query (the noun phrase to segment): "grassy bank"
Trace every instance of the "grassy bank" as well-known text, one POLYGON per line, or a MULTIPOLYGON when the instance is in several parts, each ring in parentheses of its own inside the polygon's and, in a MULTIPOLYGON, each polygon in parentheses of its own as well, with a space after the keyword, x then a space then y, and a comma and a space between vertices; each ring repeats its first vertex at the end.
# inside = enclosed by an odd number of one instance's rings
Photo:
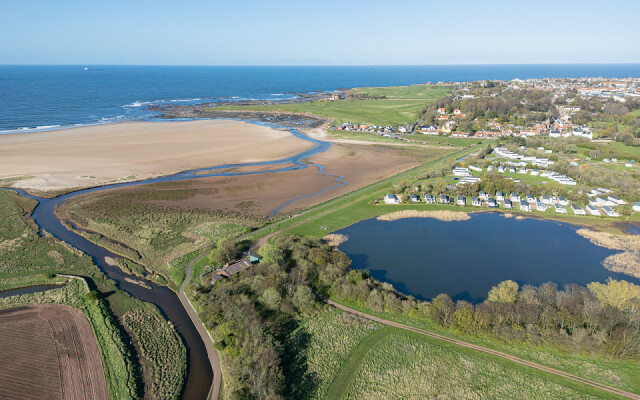
POLYGON ((162 186, 149 185, 142 188, 129 189, 107 193, 95 193, 75 198, 66 203, 62 212, 82 229, 100 233, 88 234, 84 232, 79 232, 92 241, 145 267, 147 272, 159 275, 174 288, 180 285, 183 272, 179 272, 182 267, 175 267, 181 261, 171 261, 210 243, 214 243, 231 235, 237 235, 263 223, 263 218, 199 209, 183 208, 157 205, 157 202, 183 200, 195 195, 194 191, 186 189, 173 189, 162 186), (126 243, 126 249, 121 243, 126 243))
MULTIPOLYGON (((138 365, 127 344, 133 339, 136 343, 143 338, 133 337, 133 329, 126 333, 119 320, 128 313, 148 312, 162 319, 164 328, 173 330, 155 308, 155 313, 149 310, 150 304, 138 300, 119 290, 114 281, 108 279, 93 263, 90 257, 51 236, 42 237, 37 234, 37 226, 28 217, 38 202, 23 198, 12 192, 0 191, 0 268, 0 290, 44 284, 59 283, 67 279, 53 274, 66 274, 83 276, 96 291, 98 295, 83 299, 84 287, 79 289, 75 279, 63 289, 55 289, 45 292, 7 298, 1 304, 27 304, 33 302, 54 302, 73 306, 85 312, 94 328, 103 357, 108 382, 114 393, 121 393, 117 398, 128 398, 137 396, 138 388, 160 384, 153 375, 146 375, 146 383, 137 372, 138 365), (131 397, 124 396, 125 391, 131 391, 131 397)), ((144 340, 155 344, 165 341, 168 348, 184 347, 179 339, 172 342, 168 340, 166 332, 151 325, 144 324, 138 328, 144 330, 144 340)), ((177 359, 175 363, 163 364, 167 375, 179 376, 186 367, 186 359, 177 359)), ((133 263, 124 263, 123 268, 140 273, 140 267, 133 263)), ((143 363, 154 363, 145 359, 148 353, 139 355, 143 363)))

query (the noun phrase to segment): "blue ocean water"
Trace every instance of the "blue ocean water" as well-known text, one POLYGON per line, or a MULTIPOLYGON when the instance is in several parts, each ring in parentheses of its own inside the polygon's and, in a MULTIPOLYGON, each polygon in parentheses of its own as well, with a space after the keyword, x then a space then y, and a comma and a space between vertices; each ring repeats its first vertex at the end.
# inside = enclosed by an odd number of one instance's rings
POLYGON ((292 97, 288 93, 368 86, 391 86, 443 81, 448 82, 493 79, 600 76, 605 77, 640 77, 640 64, 586 64, 564 65, 480 65, 458 66, 376 66, 316 67, 162 66, 90 66, 87 71, 84 66, 0 66, 0 132, 35 129, 47 129, 66 126, 105 123, 153 118, 153 114, 146 109, 145 105, 160 103, 187 104, 233 98, 238 99, 282 99, 292 97))

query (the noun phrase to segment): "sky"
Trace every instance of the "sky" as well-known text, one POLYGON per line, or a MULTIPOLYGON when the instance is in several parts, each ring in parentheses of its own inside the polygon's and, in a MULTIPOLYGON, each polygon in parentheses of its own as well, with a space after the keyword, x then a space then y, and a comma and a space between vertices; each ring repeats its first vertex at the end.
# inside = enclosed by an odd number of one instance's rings
POLYGON ((0 64, 161 65, 409 65, 574 63, 640 63, 640 1, 636 0, 475 1, 389 0, 324 0, 316 1, 294 0, 209 0, 126 0, 0 0, 0 64))

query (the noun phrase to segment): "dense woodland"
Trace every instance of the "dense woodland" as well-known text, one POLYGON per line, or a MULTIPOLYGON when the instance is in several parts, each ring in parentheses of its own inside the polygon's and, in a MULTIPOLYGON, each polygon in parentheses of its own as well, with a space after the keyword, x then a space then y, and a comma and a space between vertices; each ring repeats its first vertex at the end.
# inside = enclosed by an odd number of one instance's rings
POLYGON ((285 338, 297 327, 297 317, 316 312, 323 306, 313 292, 329 295, 339 300, 357 304, 372 311, 407 315, 425 323, 437 325, 450 332, 489 337, 523 344, 555 348, 565 351, 620 358, 631 358, 640 356, 640 287, 625 282, 611 281, 606 284, 591 284, 588 288, 572 284, 561 289, 549 282, 538 287, 526 286, 519 288, 515 282, 507 281, 493 288, 484 302, 476 305, 463 301, 454 302, 444 293, 427 303, 399 293, 389 284, 372 280, 367 270, 351 270, 348 256, 314 239, 291 236, 280 236, 261 248, 262 262, 230 279, 219 282, 213 287, 203 286, 196 289, 194 295, 203 320, 210 329, 217 347, 222 351, 225 368, 225 389, 234 392, 232 397, 273 399, 290 397, 304 372, 304 365, 295 362, 285 338))

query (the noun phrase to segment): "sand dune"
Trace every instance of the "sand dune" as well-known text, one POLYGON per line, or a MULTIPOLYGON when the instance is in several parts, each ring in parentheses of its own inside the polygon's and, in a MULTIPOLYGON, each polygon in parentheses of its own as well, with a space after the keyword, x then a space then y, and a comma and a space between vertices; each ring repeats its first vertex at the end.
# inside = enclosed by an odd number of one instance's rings
MULTIPOLYGON (((312 147, 312 143, 295 138, 287 132, 238 121, 224 120, 204 120, 183 122, 133 122, 51 131, 0 135, 0 179, 22 177, 9 183, 15 187, 44 191, 94 186, 114 181, 136 180, 179 172, 185 170, 223 164, 263 161, 290 156, 312 147)), ((2 186, 8 186, 9 182, 5 179, 2 186)))

